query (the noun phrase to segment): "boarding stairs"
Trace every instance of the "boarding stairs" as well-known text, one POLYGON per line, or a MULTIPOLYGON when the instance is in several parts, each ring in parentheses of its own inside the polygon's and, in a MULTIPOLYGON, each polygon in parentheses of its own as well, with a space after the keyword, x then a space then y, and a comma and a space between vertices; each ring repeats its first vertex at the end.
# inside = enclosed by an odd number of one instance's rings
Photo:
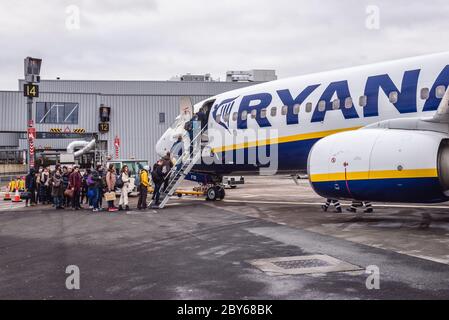
MULTIPOLYGON (((170 198, 175 192, 179 186, 190 172, 194 165, 200 160, 202 152, 202 139, 203 133, 207 130, 204 127, 197 135, 192 138, 191 144, 192 148, 186 148, 183 153, 179 158, 177 162, 166 176, 170 178, 165 189, 160 191, 160 202, 159 206, 155 206, 155 200, 152 201, 150 205, 153 208, 157 208, 161 209, 165 207, 170 198), (192 149, 192 152, 189 150, 192 149)), ((183 136, 183 141, 187 137, 183 136)))

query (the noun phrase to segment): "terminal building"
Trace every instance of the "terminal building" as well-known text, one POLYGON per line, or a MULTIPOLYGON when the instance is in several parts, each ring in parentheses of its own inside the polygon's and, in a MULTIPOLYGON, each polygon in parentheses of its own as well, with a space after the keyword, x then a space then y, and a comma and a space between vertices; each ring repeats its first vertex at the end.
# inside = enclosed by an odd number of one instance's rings
MULTIPOLYGON (((211 80, 209 75, 202 77, 187 75, 176 81, 102 81, 80 80, 41 80, 39 87, 39 97, 34 100, 32 113, 36 129, 35 152, 36 165, 51 165, 58 162, 58 155, 65 150, 72 141, 89 141, 95 138, 97 141, 95 154, 100 153, 114 158, 117 156, 122 159, 143 159, 152 162, 157 158, 154 147, 158 139, 179 114, 180 97, 189 96, 193 104, 217 94, 259 83, 258 81, 228 81, 224 82, 211 80), (107 106, 110 111, 108 126, 100 129, 100 108, 107 106), (114 146, 118 140, 119 147, 114 146)), ((23 172, 26 167, 27 142, 26 131, 26 99, 22 93, 24 80, 19 80, 19 91, 0 91, 0 175, 4 174, 23 172)), ((96 161, 93 154, 86 154, 79 160, 81 164, 90 165, 96 161)))

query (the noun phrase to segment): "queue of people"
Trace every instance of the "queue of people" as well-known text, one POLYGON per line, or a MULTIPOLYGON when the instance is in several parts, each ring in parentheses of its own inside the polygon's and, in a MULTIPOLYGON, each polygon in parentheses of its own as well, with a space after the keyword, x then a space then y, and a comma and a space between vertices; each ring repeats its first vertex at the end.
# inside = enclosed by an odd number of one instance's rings
MULTIPOLYGON (((37 170, 32 167, 27 177, 20 177, 10 182, 9 187, 11 191, 19 190, 24 196, 26 206, 34 206, 40 204, 46 205, 50 204, 56 209, 70 209, 74 210, 89 209, 95 212, 106 210, 110 212, 130 210, 128 195, 131 191, 131 174, 128 166, 124 165, 118 174, 113 163, 106 170, 100 163, 96 167, 80 171, 79 166, 56 166, 53 171, 48 167, 41 167, 37 170), (118 201, 118 206, 115 205, 118 189, 120 194, 118 201), (103 209, 103 198, 108 205, 103 209)), ((170 177, 169 173, 175 163, 168 152, 167 155, 156 162, 151 170, 149 166, 141 166, 135 177, 135 181, 139 194, 137 209, 144 210, 148 207, 147 202, 148 192, 153 188, 153 195, 152 200, 156 200, 154 208, 159 206, 161 192, 165 190, 169 182, 170 177)))
MULTIPOLYGON (((115 192, 117 187, 116 183, 117 179, 114 164, 110 165, 107 171, 103 169, 103 166, 99 164, 94 168, 81 172, 79 166, 70 167, 64 166, 58 166, 52 171, 47 167, 40 167, 37 171, 32 167, 29 173, 24 180, 24 188, 18 191, 24 192, 25 206, 34 206, 38 204, 50 204, 56 209, 67 209, 78 210, 83 209, 83 205, 89 205, 86 209, 90 209, 94 212, 103 211, 103 197, 107 192, 115 197, 115 192)), ((125 209, 129 209, 127 197, 129 191, 129 179, 123 179, 125 182, 121 189, 122 194, 119 208, 115 207, 114 200, 109 197, 107 211, 113 211, 123 210, 122 201, 125 205, 125 209)), ((122 169, 123 178, 127 173, 129 168, 125 165, 122 169)))

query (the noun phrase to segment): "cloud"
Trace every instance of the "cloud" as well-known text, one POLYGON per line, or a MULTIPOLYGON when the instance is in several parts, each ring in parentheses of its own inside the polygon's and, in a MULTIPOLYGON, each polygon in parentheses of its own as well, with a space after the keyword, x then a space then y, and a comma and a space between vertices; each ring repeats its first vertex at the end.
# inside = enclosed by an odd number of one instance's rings
POLYGON ((225 0, 221 1, 189 0, 152 1, 144 0, 121 1, 117 0, 93 1, 88 0, 58 1, 23 0, 19 2, 7 1, 0 2, 0 88, 17 90, 17 79, 23 76, 22 59, 29 55, 44 58, 42 72, 43 78, 84 79, 167 79, 174 75, 188 72, 197 73, 211 72, 214 77, 223 77, 227 70, 262 68, 276 69, 280 77, 285 77, 415 55, 449 50, 447 38, 449 5, 446 0, 437 0, 430 3, 419 1, 322 0, 318 1, 262 0, 225 0), (371 30, 365 27, 367 16, 366 5, 376 5, 380 11, 380 30, 371 30), (66 8, 70 5, 76 5, 80 11, 80 29, 71 31, 66 28, 67 13, 66 8))

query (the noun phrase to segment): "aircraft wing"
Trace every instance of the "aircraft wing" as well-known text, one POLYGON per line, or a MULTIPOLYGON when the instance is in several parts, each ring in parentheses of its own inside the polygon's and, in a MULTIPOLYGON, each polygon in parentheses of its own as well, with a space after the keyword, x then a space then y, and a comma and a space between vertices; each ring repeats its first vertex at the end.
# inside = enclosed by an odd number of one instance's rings
POLYGON ((448 87, 441 101, 436 113, 435 114, 432 118, 426 119, 424 120, 429 122, 444 123, 449 123, 449 87, 448 87))

